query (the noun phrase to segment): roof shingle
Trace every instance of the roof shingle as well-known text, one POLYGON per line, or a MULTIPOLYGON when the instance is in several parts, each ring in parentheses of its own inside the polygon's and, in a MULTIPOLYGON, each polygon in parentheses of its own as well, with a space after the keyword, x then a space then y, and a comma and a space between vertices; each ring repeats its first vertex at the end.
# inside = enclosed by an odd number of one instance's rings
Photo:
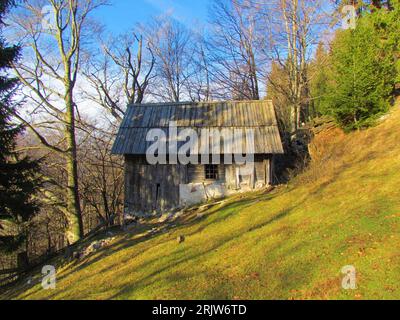
MULTIPOLYGON (((193 128, 200 136, 202 129, 222 129, 234 131, 238 129, 254 129, 254 146, 256 154, 283 154, 283 149, 274 109, 271 101, 267 100, 262 101, 236 101, 201 103, 176 103, 154 104, 129 105, 121 125, 112 149, 112 153, 121 155, 128 154, 133 154, 137 155, 146 154, 146 150, 154 142, 146 142, 146 136, 149 130, 157 128, 163 129, 167 133, 171 121, 174 121, 178 128, 178 132, 186 128, 193 128)), ((246 147, 246 136, 243 135, 242 147, 246 147)))

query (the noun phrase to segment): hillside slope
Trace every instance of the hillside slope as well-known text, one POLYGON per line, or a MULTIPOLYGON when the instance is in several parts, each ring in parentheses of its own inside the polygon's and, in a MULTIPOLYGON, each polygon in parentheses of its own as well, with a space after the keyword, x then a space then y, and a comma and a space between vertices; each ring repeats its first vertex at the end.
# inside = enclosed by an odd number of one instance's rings
POLYGON ((287 187, 281 187, 269 194, 254 194, 232 198, 208 210, 201 218, 195 213, 187 215, 173 225, 159 225, 165 229, 155 233, 122 234, 108 247, 80 262, 70 264, 58 269, 56 290, 42 290, 40 285, 20 285, 2 298, 37 299, 203 299, 385 299, 400 298, 400 129, 400 110, 396 106, 385 121, 371 129, 346 135, 335 129, 318 135, 311 149, 313 160, 309 170, 297 178, 287 187), (341 267, 352 264, 357 270, 357 290, 346 290, 341 289, 341 267), (185 235, 185 241, 180 244, 176 241, 177 235, 185 235))

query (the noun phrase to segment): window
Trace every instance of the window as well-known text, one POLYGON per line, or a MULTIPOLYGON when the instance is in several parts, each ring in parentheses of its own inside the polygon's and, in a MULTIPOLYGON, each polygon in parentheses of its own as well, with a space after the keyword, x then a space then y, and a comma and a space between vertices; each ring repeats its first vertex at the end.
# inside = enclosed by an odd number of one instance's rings
POLYGON ((218 178, 218 167, 219 166, 210 164, 211 165, 205 165, 205 178, 208 179, 213 180, 217 180, 218 178))

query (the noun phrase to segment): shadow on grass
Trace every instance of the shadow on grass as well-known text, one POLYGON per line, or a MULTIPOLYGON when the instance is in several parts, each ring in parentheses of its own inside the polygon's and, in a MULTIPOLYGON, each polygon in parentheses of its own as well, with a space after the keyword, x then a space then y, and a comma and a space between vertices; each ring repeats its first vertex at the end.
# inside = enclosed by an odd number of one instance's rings
MULTIPOLYGON (((197 216, 197 214, 191 214, 169 223, 161 223, 145 225, 141 225, 140 233, 143 235, 131 240, 132 234, 126 234, 118 241, 114 243, 95 254, 95 257, 89 255, 86 260, 76 261, 73 265, 72 270, 59 278, 60 280, 75 272, 87 267, 113 254, 118 251, 152 240, 164 234, 169 233, 167 234, 177 233, 179 229, 192 227, 198 225, 200 225, 194 232, 184 234, 187 237, 202 231, 210 225, 224 221, 242 209, 255 203, 254 200, 246 199, 224 205, 211 208, 210 212, 206 213, 202 216, 197 216), (158 229, 156 233, 149 232, 154 228, 158 229), (221 212, 222 210, 223 213, 214 216, 215 212, 221 212), (205 223, 206 220, 210 220, 209 221, 205 223)), ((142 254, 154 247, 154 245, 151 247, 138 253, 137 255, 142 254)), ((132 259, 136 257, 131 255, 128 259, 132 259)))
MULTIPOLYGON (((184 257, 180 257, 180 252, 174 253, 163 266, 148 274, 139 281, 127 285, 111 297, 109 298, 113 299, 128 295, 137 289, 147 285, 147 286, 157 281, 157 276, 166 271, 170 270, 179 265, 190 261, 191 260, 197 260, 215 251, 233 241, 237 240, 245 233, 250 233, 260 229, 287 216, 296 206, 282 212, 261 224, 247 231, 239 230, 236 234, 228 235, 209 248, 198 253, 188 254, 186 251, 184 257), (148 281, 153 279, 153 281, 148 281)), ((146 263, 140 265, 136 268, 145 270, 150 268, 159 258, 155 258, 155 259, 146 261, 146 263)))
MULTIPOLYGON (((183 217, 172 223, 164 223, 154 224, 142 227, 141 232, 144 234, 132 240, 132 235, 125 235, 118 241, 100 251, 93 256, 89 256, 87 260, 75 262, 70 271, 62 274, 57 280, 60 281, 77 272, 117 252, 136 245, 147 242, 167 232, 171 233, 176 233, 182 228, 198 227, 190 233, 185 234, 185 236, 190 236, 202 231, 212 224, 220 223, 228 219, 238 212, 243 210, 261 201, 271 200, 282 193, 278 193, 273 195, 264 195, 247 198, 237 201, 215 206, 208 210, 203 216, 199 217, 195 214, 190 214, 183 217), (148 233, 154 226, 159 228, 157 233, 148 233)), ((241 229, 237 229, 237 232, 221 239, 214 245, 206 250, 188 255, 188 251, 178 251, 172 254, 164 265, 135 283, 124 286, 119 292, 111 297, 115 299, 120 295, 124 295, 144 285, 151 279, 155 277, 159 274, 181 264, 200 257, 214 251, 228 243, 238 239, 243 233, 255 231, 284 217, 297 206, 294 206, 281 212, 259 225, 246 230, 241 229)), ((124 265, 124 262, 133 259, 149 250, 153 250, 156 245, 172 240, 163 238, 159 243, 153 243, 143 250, 127 257, 124 261, 119 260, 114 264, 124 265)), ((155 263, 160 257, 149 260, 134 268, 145 270, 155 263)), ((99 276, 101 273, 109 271, 113 266, 108 265, 107 267, 84 279, 86 280, 99 276)), ((57 291, 47 297, 50 299, 55 298, 66 291, 57 291)), ((19 297, 26 298, 42 289, 39 286, 35 291, 19 297)), ((78 297, 84 300, 85 297, 78 297)))

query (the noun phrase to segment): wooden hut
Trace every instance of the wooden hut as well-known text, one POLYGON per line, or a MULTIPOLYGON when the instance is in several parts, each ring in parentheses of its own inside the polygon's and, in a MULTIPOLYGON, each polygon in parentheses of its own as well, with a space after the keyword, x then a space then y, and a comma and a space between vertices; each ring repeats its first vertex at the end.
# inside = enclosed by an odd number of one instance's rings
MULTIPOLYGON (((134 215, 144 215, 163 212, 234 193, 264 187, 273 183, 274 171, 274 155, 283 153, 283 149, 273 105, 271 101, 242 101, 195 103, 173 103, 129 105, 121 125, 112 150, 113 154, 125 156, 125 214, 134 215), (150 130, 163 129, 168 137, 171 130, 171 123, 177 128, 178 134, 187 128, 201 136, 205 132, 209 132, 212 140, 216 131, 222 136, 220 148, 220 158, 217 162, 210 156, 209 164, 199 160, 197 164, 167 163, 150 164, 146 155, 154 141, 147 141, 150 130), (254 160, 252 166, 238 164, 234 155, 232 161, 225 161, 225 154, 248 153, 250 144, 252 145, 251 152, 254 160), (240 136, 234 134, 240 130, 247 133, 240 136), (227 136, 240 138, 227 140, 227 136)), ((204 139, 198 139, 198 159, 205 144, 204 139)), ((168 158, 173 157, 171 150, 168 146, 165 153, 168 158)), ((178 148, 185 142, 180 141, 178 148)))

